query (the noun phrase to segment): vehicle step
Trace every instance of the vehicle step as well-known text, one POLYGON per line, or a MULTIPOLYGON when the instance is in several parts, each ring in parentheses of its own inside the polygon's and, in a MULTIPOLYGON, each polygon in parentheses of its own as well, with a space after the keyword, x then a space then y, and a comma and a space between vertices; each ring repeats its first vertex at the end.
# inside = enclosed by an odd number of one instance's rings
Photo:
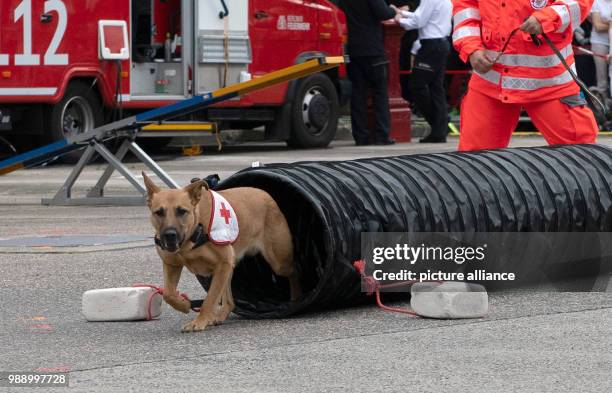
POLYGON ((206 122, 163 122, 161 123, 154 123, 143 126, 137 135, 140 137, 183 137, 200 136, 204 133, 213 133, 217 131, 217 127, 216 123, 206 122))

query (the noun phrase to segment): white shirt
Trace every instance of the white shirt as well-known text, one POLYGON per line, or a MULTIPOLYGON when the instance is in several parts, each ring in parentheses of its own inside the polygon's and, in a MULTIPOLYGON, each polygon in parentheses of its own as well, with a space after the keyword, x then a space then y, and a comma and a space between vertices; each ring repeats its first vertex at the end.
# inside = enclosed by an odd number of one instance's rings
MULTIPOLYGON (((603 22, 608 22, 612 21, 612 0, 595 0, 594 4, 592 8, 591 13, 599 13, 600 17, 603 22)), ((609 32, 597 32, 593 27, 591 34, 591 43, 596 43, 604 45, 609 45, 609 32)))
POLYGON ((422 0, 420 4, 414 12, 402 11, 402 17, 399 23, 404 29, 409 30, 418 29, 420 40, 424 39, 443 38, 449 36, 451 31, 452 11, 453 8, 451 0, 422 0))

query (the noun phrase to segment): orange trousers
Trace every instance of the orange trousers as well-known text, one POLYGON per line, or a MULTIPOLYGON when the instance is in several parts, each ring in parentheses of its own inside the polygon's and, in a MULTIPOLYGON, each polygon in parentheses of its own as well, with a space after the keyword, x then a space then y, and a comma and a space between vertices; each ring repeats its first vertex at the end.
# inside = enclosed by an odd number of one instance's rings
POLYGON ((462 101, 460 117, 460 133, 459 150, 463 151, 504 148, 508 146, 512 134, 518 124, 521 108, 525 108, 533 123, 542 134, 549 144, 571 144, 594 143, 598 132, 598 127, 592 111, 586 106, 577 106, 573 107, 561 102, 559 98, 524 104, 513 104, 505 103, 474 90, 470 89, 462 101))

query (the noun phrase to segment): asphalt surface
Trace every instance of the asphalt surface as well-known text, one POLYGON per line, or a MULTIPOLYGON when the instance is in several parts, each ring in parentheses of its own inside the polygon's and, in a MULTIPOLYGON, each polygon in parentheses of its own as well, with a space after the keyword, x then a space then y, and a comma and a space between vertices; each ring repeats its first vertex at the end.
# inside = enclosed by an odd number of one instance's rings
MULTIPOLYGON (((80 311, 82 293, 88 289, 127 286, 139 282, 161 284, 161 264, 152 247, 138 243, 127 249, 110 244, 70 244, 70 251, 58 251, 56 242, 46 252, 34 241, 15 251, 16 238, 46 236, 75 240, 74 236, 121 236, 138 239, 151 236, 146 207, 41 207, 39 198, 52 196, 71 168, 57 165, 22 171, 0 177, 0 240, 11 239, 11 248, 0 246, 0 371, 70 371, 70 390, 80 392, 112 391, 229 392, 532 392, 612 392, 612 284, 610 275, 598 277, 599 287, 608 291, 593 293, 562 293, 530 289, 490 294, 490 313, 486 318, 473 320, 429 320, 384 312, 372 305, 314 313, 281 320, 246 320, 233 316, 224 324, 196 334, 180 334, 180 327, 194 316, 182 315, 165 306, 161 319, 149 322, 86 323, 80 311)), ((196 176, 218 173, 224 177, 257 161, 262 163, 341 159, 455 150, 456 139, 444 145, 403 144, 390 147, 355 147, 346 142, 335 142, 331 149, 294 151, 275 144, 230 148, 225 153, 205 152, 204 156, 178 158, 158 153, 159 162, 181 185, 196 176)), ((82 192, 94 185, 101 163, 88 166, 75 192, 82 192)), ((204 294, 194 277, 184 273, 180 289, 196 299, 204 294)), ((115 175, 109 184, 111 193, 130 193, 129 184, 115 175)), ((515 138, 514 146, 543 145, 542 138, 515 138)), ((32 391, 66 391, 66 388, 39 388, 32 391)), ((144 167, 134 162, 128 165, 137 172, 144 167)), ((602 138, 601 142, 612 146, 612 139, 602 138)))

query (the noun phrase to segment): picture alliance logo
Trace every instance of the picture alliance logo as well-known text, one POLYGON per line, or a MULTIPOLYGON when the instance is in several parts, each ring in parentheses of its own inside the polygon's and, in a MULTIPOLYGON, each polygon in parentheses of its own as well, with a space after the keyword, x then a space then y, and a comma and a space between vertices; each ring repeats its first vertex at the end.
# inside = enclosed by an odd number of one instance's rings
POLYGON ((487 244, 484 244, 478 247, 453 247, 427 246, 424 244, 417 246, 411 246, 407 244, 398 244, 393 247, 377 247, 373 249, 373 255, 372 262, 377 265, 390 261, 402 261, 407 262, 413 265, 419 262, 453 262, 460 265, 466 262, 472 262, 476 261, 480 262, 484 261, 487 244))

